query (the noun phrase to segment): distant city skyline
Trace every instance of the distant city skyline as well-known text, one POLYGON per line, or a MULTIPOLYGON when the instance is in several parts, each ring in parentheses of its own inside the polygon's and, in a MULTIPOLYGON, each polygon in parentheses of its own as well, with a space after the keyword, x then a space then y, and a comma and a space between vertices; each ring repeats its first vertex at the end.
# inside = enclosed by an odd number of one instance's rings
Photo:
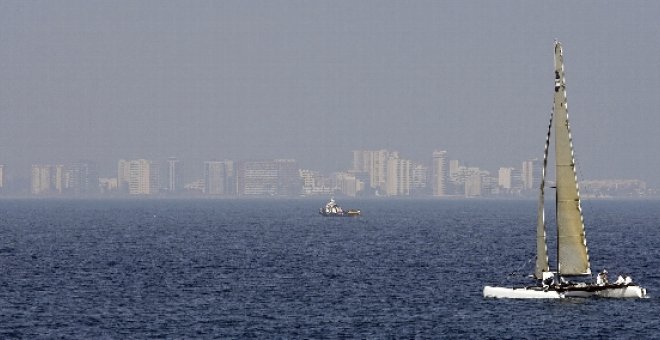
POLYGON ((635 178, 660 187, 659 115, 660 64, 655 61, 660 53, 659 3, 644 1, 609 3, 562 1, 550 3, 507 1, 448 2, 444 1, 253 1, 189 2, 161 0, 97 2, 74 0, 63 2, 35 1, 0 1, 0 161, 9 177, 36 164, 72 163, 86 159, 96 161, 101 176, 109 176, 118 159, 150 159, 162 162, 173 155, 184 162, 188 178, 203 171, 204 161, 221 160, 294 158, 307 168, 325 172, 351 167, 351 150, 396 150, 410 160, 430 162, 433 150, 446 150, 464 162, 497 173, 499 167, 520 167, 521 160, 540 158, 552 103, 553 74, 552 47, 555 38, 564 45, 569 110, 580 179, 635 178))
MULTIPOLYGON (((100 168, 94 160, 83 160, 72 163, 60 162, 31 164, 31 171, 16 169, 14 175, 7 175, 5 164, 0 164, 0 195, 18 195, 49 196, 66 195, 71 196, 126 195, 130 196, 201 195, 221 197, 306 196, 333 195, 337 194, 356 197, 382 196, 393 197, 517 197, 535 195, 541 179, 542 161, 537 158, 520 161, 517 166, 503 165, 495 170, 481 168, 478 164, 469 164, 455 157, 446 150, 434 150, 427 160, 413 160, 395 150, 380 149, 376 150, 352 150, 351 165, 326 172, 308 167, 294 159, 256 159, 247 157, 235 160, 208 160, 203 162, 201 173, 186 168, 186 162, 173 156, 165 159, 118 159, 113 170, 100 168), (100 175, 105 171, 111 175, 100 175)), ((587 196, 605 196, 655 197, 659 189, 647 185, 643 180, 627 177, 578 180, 585 185, 587 196)), ((548 181, 553 182, 553 170, 548 168, 548 181)))
MULTIPOLYGON (((185 180, 196 178, 203 173, 206 163, 213 162, 221 163, 231 158, 226 157, 193 158, 175 155, 171 153, 164 153, 170 156, 156 157, 139 156, 131 157, 123 157, 113 160, 87 158, 89 159, 77 159, 71 156, 52 156, 45 159, 36 159, 30 160, 25 164, 13 164, 0 160, 0 165, 5 177, 12 177, 19 176, 34 165, 47 164, 77 164, 81 162, 92 162, 97 165, 99 175, 106 177, 116 175, 117 161, 124 159, 145 159, 164 164, 175 161, 175 166, 185 168, 181 172, 186 174, 185 180)), ((303 168, 329 173, 351 169, 355 163, 355 151, 376 151, 380 150, 398 155, 415 163, 421 163, 431 165, 435 158, 437 152, 443 152, 446 159, 453 159, 459 161, 467 166, 476 166, 495 173, 502 167, 512 167, 522 170, 526 166, 525 162, 535 159, 541 159, 543 155, 533 156, 507 163, 495 161, 492 167, 483 165, 485 162, 468 158, 442 148, 428 151, 426 155, 420 158, 414 158, 409 154, 402 152, 395 148, 382 148, 359 149, 355 148, 345 151, 342 160, 328 168, 315 168, 310 164, 306 164, 296 158, 283 154, 273 157, 257 157, 249 155, 240 155, 231 161, 248 161, 268 159, 296 159, 303 168)), ((585 177, 586 180, 633 178, 650 181, 646 178, 633 177, 629 174, 623 173, 608 177, 585 177)), ((578 163, 578 169, 581 180, 584 174, 578 163)), ((580 163, 579 157, 576 161, 580 163)))

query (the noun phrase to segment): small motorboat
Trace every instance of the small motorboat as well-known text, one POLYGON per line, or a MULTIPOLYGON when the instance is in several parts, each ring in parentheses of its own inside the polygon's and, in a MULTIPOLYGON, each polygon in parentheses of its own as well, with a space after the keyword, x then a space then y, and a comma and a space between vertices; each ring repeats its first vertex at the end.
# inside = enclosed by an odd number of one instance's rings
POLYGON ((332 197, 329 202, 324 207, 320 208, 319 213, 324 216, 350 217, 359 216, 361 212, 357 209, 353 209, 343 210, 336 202, 332 197))

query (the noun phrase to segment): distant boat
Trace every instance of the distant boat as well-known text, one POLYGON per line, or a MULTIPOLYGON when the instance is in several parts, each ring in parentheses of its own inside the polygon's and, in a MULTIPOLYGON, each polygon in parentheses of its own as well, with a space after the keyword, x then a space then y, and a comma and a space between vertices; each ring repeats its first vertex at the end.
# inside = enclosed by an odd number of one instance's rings
POLYGON ((609 283, 605 269, 598 275, 595 284, 593 280, 587 246, 573 153, 573 148, 568 119, 562 47, 560 43, 555 41, 555 71, 554 106, 546 139, 538 208, 536 269, 533 275, 538 284, 524 287, 497 287, 485 286, 483 291, 484 297, 501 298, 568 298, 577 297, 638 298, 646 297, 646 289, 632 282, 630 277, 621 277, 615 282, 609 283), (550 270, 546 239, 545 209, 544 204, 548 158, 548 153, 553 126, 555 143, 556 203, 557 238, 557 261, 555 270, 550 270))
POLYGON ((352 217, 359 216, 361 212, 357 209, 353 209, 343 210, 335 201, 333 197, 324 207, 320 208, 319 213, 324 216, 348 217, 352 217))

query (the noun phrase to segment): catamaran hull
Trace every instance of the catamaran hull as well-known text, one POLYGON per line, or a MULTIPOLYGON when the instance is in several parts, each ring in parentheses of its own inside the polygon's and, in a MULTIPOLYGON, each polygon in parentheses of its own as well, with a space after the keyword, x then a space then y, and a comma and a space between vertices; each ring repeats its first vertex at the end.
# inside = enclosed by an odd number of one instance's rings
POLYGON ((500 298, 523 299, 552 299, 561 298, 560 294, 556 291, 546 291, 542 289, 538 289, 535 287, 528 287, 514 288, 485 286, 483 291, 484 297, 491 298, 500 298))
POLYGON ((639 286, 634 286, 629 286, 618 288, 608 289, 597 292, 597 296, 601 297, 610 298, 646 298, 646 289, 639 286))
POLYGON ((636 285, 620 286, 611 286, 580 286, 556 289, 552 288, 545 289, 541 287, 521 287, 517 288, 485 286, 483 291, 484 297, 491 298, 530 299, 537 299, 576 298, 603 297, 604 298, 646 298, 646 289, 636 285))

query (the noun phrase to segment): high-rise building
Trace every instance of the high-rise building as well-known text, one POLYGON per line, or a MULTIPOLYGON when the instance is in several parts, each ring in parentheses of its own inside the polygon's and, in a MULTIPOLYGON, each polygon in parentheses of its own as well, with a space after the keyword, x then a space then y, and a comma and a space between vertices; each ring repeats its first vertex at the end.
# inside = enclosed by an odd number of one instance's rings
POLYGON ((488 181, 485 180, 488 174, 480 169, 476 167, 469 167, 463 168, 458 172, 462 172, 461 178, 462 176, 464 179, 464 193, 465 197, 475 197, 482 196, 484 187, 488 187, 488 181))
POLYGON ((451 182, 455 182, 461 167, 460 162, 459 160, 450 160, 449 163, 449 179, 451 182))
POLYGON ((532 160, 527 160, 522 163, 522 175, 523 189, 528 190, 539 189, 542 176, 542 161, 535 159, 532 160))
POLYGON ((51 173, 52 177, 51 182, 55 190, 55 193, 61 194, 65 190, 67 181, 67 174, 63 165, 56 165, 52 167, 51 173))
POLYGON ((300 176, 302 180, 303 186, 303 194, 307 195, 311 195, 315 193, 315 188, 317 188, 317 180, 321 177, 319 172, 311 170, 305 169, 300 169, 300 176))
POLYGON ((236 189, 234 162, 230 160, 226 160, 222 161, 208 161, 204 162, 204 188, 203 192, 209 195, 235 195, 236 189))
POLYGON ((523 184, 520 170, 510 167, 501 167, 498 172, 498 186, 502 189, 500 193, 507 194, 520 194, 523 188, 523 184))
POLYGON ((428 182, 429 180, 428 167, 424 165, 420 164, 413 164, 411 171, 411 195, 425 195, 430 194, 428 182))
POLYGON ((515 193, 520 194, 523 189, 524 186, 522 177, 521 172, 519 169, 514 168, 511 172, 511 189, 513 193, 515 193))
POLYGON ((135 160, 120 160, 118 164, 118 178, 117 176, 118 187, 120 191, 133 195, 152 195, 158 193, 159 173, 158 168, 158 164, 145 159, 139 159, 135 160))
POLYGON ((481 196, 490 194, 497 188, 498 179, 490 176, 489 172, 476 167, 468 167, 459 165, 457 160, 455 169, 450 166, 450 169, 453 169, 450 176, 452 184, 454 188, 454 194, 461 194, 467 197, 481 196))
POLYGON ((129 194, 134 195, 147 195, 151 194, 151 162, 147 160, 143 159, 133 160, 129 162, 129 177, 128 181, 129 189, 129 194))
POLYGON ((465 187, 464 192, 465 197, 476 197, 481 196, 481 176, 478 174, 470 174, 466 179, 464 186, 465 187))
POLYGON ((449 194, 448 185, 448 180, 449 176, 447 166, 447 151, 438 150, 433 152, 432 165, 432 184, 433 196, 446 196, 449 194))
POLYGON ((278 179, 278 165, 272 161, 244 161, 239 163, 238 170, 238 194, 242 196, 273 196, 277 195, 278 179))
POLYGON ((68 191, 74 194, 95 194, 99 192, 99 181, 95 163, 90 161, 81 161, 71 165, 67 172, 67 176, 66 186, 68 191))
POLYGON ((401 159, 397 157, 399 155, 391 155, 387 162, 386 195, 389 196, 410 196, 411 178, 411 161, 409 160, 401 159))
POLYGON ((302 181, 302 193, 305 195, 322 195, 327 196, 332 194, 335 188, 331 183, 331 179, 324 176, 319 173, 321 172, 305 169, 300 169, 299 171, 300 177, 302 181))
POLYGON ((117 183, 117 188, 119 192, 124 194, 128 194, 129 190, 130 166, 129 168, 130 162, 129 160, 120 159, 118 162, 117 183))
POLYGON ((31 174, 31 193, 35 195, 44 193, 49 192, 51 187, 50 176, 50 167, 39 165, 34 165, 33 163, 31 174))
POLYGON ((237 195, 237 189, 236 168, 234 160, 224 160, 225 166, 225 191, 226 195, 237 195))
POLYGON ((0 164, 0 192, 2 192, 5 185, 5 178, 4 165, 0 164))
POLYGON ((498 185, 502 188, 508 190, 512 189, 512 173, 514 169, 515 168, 507 167, 501 167, 498 172, 498 185))
POLYGON ((391 155, 398 158, 398 152, 394 151, 391 152, 384 149, 382 150, 357 150, 353 151, 353 171, 358 172, 365 172, 369 173, 369 183, 370 187, 378 192, 386 193, 387 177, 387 162, 391 155))
POLYGON ((299 196, 302 192, 302 181, 296 160, 292 159, 277 159, 273 161, 277 164, 278 174, 277 194, 283 196, 299 196))
POLYGON ((31 188, 31 193, 35 195, 48 194, 61 194, 65 188, 65 173, 63 165, 38 165, 32 165, 31 188))
POLYGON ((205 161, 204 164, 204 193, 210 195, 226 195, 226 176, 225 163, 221 161, 205 161))
POLYGON ((183 188, 183 165, 181 161, 174 157, 170 157, 167 161, 166 183, 165 187, 168 192, 173 193, 180 192, 183 188))
POLYGON ((341 172, 335 174, 336 187, 338 191, 347 196, 354 197, 364 190, 365 183, 359 179, 355 177, 355 175, 349 172, 341 172))
POLYGON ((239 163, 237 174, 238 180, 237 185, 238 191, 238 195, 244 196, 288 196, 299 195, 302 191, 302 183, 296 161, 291 159, 279 159, 271 161, 244 161, 239 163))

